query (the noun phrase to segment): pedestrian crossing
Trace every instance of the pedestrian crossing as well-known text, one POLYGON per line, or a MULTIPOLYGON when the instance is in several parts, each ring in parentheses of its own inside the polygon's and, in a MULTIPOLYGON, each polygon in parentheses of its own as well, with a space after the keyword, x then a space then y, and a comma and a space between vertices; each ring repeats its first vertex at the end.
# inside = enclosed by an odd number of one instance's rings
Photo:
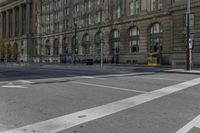
MULTIPOLYGON (((81 124, 99 119, 106 117, 110 115, 114 115, 114 114, 134 107, 151 101, 157 99, 164 97, 183 90, 194 86, 200 84, 200 78, 196 78, 185 82, 180 83, 170 86, 162 88, 161 89, 146 93, 135 96, 117 101, 103 105, 92 108, 91 108, 62 116, 47 120, 32 124, 22 127, 2 132, 0 133, 30 133, 34 131, 34 132, 41 133, 54 133, 68 129, 81 124)), ((185 132, 176 132, 179 133, 187 133, 185 132)))

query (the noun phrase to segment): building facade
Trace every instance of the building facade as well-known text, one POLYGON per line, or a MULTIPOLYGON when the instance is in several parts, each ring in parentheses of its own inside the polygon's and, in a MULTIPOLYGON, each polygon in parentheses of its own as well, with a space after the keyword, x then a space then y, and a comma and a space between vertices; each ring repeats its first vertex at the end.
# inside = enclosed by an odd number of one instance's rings
MULTIPOLYGON (((186 35, 185 16, 187 4, 187 0, 33 0, 6 0, 0 4, 1 20, 1 59, 27 62, 43 62, 56 63, 63 62, 63 60, 73 60, 82 61, 88 59, 92 59, 96 62, 99 62, 101 51, 101 44, 103 47, 104 61, 108 63, 147 63, 147 53, 155 53, 159 54, 160 58, 159 62, 163 64, 171 64, 173 60, 182 59, 186 59, 186 43, 185 41, 186 35)), ((193 56, 194 64, 200 64, 199 56, 200 52, 200 0, 191 0, 193 20, 192 18, 191 30, 194 42, 193 56)))
POLYGON ((0 46, 0 55, 1 61, 15 61, 19 60, 24 61, 30 61, 30 58, 32 54, 32 40, 31 29, 32 31, 31 19, 32 13, 31 15, 32 9, 31 4, 33 3, 29 0, 23 1, 25 0, 6 0, 1 3, 0 4, 1 8, 0 9, 0 25, 1 23, 0 30, 1 43, 0 46))

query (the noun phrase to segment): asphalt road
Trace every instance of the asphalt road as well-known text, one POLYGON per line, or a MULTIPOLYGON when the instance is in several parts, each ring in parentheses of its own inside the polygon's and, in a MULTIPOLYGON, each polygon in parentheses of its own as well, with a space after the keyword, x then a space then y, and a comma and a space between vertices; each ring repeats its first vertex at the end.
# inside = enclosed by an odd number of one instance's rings
POLYGON ((200 133, 200 75, 195 75, 164 73, 152 71, 132 71, 115 71, 91 69, 63 68, 33 67, 0 67, 0 133, 88 133, 200 133))

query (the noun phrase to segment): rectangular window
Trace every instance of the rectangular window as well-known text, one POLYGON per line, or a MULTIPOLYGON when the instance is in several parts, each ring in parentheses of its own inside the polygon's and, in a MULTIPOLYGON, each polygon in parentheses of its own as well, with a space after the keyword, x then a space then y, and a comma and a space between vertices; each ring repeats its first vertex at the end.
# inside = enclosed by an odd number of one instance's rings
POLYGON ((77 14, 80 10, 80 5, 79 4, 75 4, 74 9, 74 10, 77 14))
POLYGON ((65 8, 64 11, 64 15, 65 17, 69 15, 69 8, 65 8))
POLYGON ((89 13, 88 18, 88 24, 91 25, 92 24, 91 21, 91 15, 89 13))
POLYGON ((162 9, 162 4, 161 0, 151 0, 151 11, 153 11, 157 10, 162 9))
POLYGON ((129 6, 130 15, 135 15, 139 14, 140 10, 140 0, 132 0, 129 5, 130 7, 129 6))
POLYGON ((121 7, 119 6, 115 8, 114 8, 112 12, 112 19, 119 19, 121 16, 121 7))
POLYGON ((97 14, 97 23, 103 22, 102 21, 102 11, 98 11, 97 14))
POLYGON ((120 5, 117 10, 117 18, 120 18, 121 16, 121 10, 120 5))

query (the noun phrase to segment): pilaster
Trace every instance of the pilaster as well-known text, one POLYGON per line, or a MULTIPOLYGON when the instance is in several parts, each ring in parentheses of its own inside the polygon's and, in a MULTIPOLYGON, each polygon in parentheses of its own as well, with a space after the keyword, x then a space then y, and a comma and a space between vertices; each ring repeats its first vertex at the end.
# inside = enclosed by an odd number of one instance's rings
POLYGON ((12 30, 13 34, 13 38, 15 35, 15 24, 16 22, 15 15, 16 17, 15 8, 12 9, 13 14, 12 19, 12 24, 13 30, 12 28, 13 32, 12 30))
POLYGON ((22 6, 20 4, 19 9, 19 35, 22 35, 22 6))
POLYGON ((30 4, 32 3, 28 2, 26 5, 26 33, 29 34, 30 32, 30 18, 31 14, 29 13, 31 13, 30 8, 30 4))
POLYGON ((0 38, 3 38, 3 15, 1 11, 0 14, 0 38))
POLYGON ((6 37, 9 37, 9 11, 6 11, 6 37))

